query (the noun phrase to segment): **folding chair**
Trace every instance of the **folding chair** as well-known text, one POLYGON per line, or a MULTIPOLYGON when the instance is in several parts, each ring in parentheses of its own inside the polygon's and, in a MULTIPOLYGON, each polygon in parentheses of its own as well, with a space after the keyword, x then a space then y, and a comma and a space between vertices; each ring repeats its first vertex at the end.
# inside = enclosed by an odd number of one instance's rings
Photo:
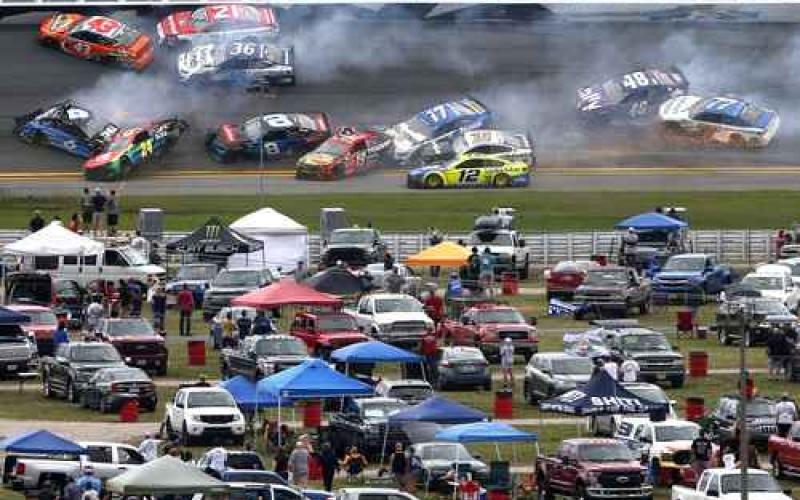
POLYGON ((694 338, 696 327, 694 315, 693 311, 689 310, 682 310, 677 312, 676 317, 676 334, 678 339, 683 337, 688 338, 694 338))

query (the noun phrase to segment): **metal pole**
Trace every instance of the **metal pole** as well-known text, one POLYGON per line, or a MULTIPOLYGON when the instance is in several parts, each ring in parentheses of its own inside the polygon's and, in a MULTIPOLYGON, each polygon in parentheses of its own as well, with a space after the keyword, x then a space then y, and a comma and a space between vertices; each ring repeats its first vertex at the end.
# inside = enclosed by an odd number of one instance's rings
POLYGON ((263 116, 259 120, 259 187, 260 207, 264 207, 264 145, 263 122, 263 116))
POLYGON ((748 376, 746 365, 746 356, 745 337, 750 319, 750 304, 745 304, 742 310, 742 327, 739 344, 740 364, 740 399, 738 421, 740 432, 740 440, 739 444, 740 452, 741 496, 741 500, 748 500, 748 489, 747 472, 749 460, 749 452, 746 419, 746 411, 748 396, 747 386, 748 376))

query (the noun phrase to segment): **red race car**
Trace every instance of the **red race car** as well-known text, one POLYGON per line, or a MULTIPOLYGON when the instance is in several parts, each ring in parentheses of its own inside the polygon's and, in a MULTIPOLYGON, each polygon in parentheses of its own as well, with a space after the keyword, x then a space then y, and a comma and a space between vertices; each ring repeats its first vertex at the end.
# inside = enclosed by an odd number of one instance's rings
POLYGON ((296 179, 329 180, 335 180, 357 175, 379 167, 385 156, 389 151, 391 140, 386 134, 372 130, 359 130, 349 127, 345 127, 337 130, 335 134, 313 151, 302 156, 297 162, 296 173, 296 179))
POLYGON ((62 51, 80 58, 105 63, 116 63, 141 71, 153 61, 153 46, 149 37, 117 20, 101 16, 85 16, 74 13, 57 13, 46 18, 40 23, 38 39, 41 44, 50 47, 58 48, 62 51))
POLYGON ((157 26, 159 44, 174 46, 182 42, 188 42, 198 39, 210 41, 214 39, 225 38, 235 35, 237 39, 257 38, 269 34, 277 34, 279 30, 277 18, 273 9, 269 7, 257 7, 246 5, 210 5, 191 11, 181 11, 173 13, 160 21, 157 26))

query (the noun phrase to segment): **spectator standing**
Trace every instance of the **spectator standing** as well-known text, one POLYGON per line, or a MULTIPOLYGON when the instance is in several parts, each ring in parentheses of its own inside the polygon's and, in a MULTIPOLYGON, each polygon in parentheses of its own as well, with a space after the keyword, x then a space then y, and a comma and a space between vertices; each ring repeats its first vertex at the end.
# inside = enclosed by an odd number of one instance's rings
MULTIPOLYGON (((435 227, 429 227, 429 246, 435 246, 443 242, 443 238, 440 232, 435 227)), ((431 278, 438 278, 440 274, 440 266, 431 266, 429 270, 431 278)))
POLYGON ((480 268, 479 281, 485 286, 490 289, 490 294, 493 285, 495 261, 494 256, 492 255, 489 247, 485 247, 484 251, 480 256, 479 264, 480 268))
POLYGON ((28 224, 28 229, 31 233, 35 233, 43 228, 45 224, 45 220, 42 218, 40 210, 34 210, 33 215, 28 224))
POLYGON ((130 291, 127 284, 124 280, 120 279, 117 286, 117 290, 119 294, 120 300, 121 314, 126 315, 130 308, 130 291))
POLYGON ((608 356, 605 356, 604 359, 603 368, 614 380, 618 380, 619 370, 619 365, 608 356))
POLYGON ((444 304, 442 298, 436 293, 435 284, 429 291, 423 302, 424 307, 426 312, 437 325, 442 320, 444 313, 444 304))
POLYGON ((81 229, 81 225, 80 218, 78 213, 73 213, 68 224, 67 228, 71 231, 75 233, 79 233, 81 229))
POLYGON ((501 367, 503 375, 503 381, 505 386, 513 385, 514 380, 513 375, 514 347, 511 338, 506 337, 503 342, 502 346, 500 348, 500 355, 501 367))
POLYGON ((333 481, 336 473, 339 467, 339 462, 329 442, 325 442, 322 447, 321 454, 320 454, 322 470, 324 489, 329 492, 332 491, 333 481))
POLYGON ((156 285, 151 301, 151 307, 154 327, 156 331, 163 335, 165 331, 165 320, 167 308, 167 298, 163 287, 160 283, 156 285))
POLYGON ((438 344, 437 339, 433 331, 427 331, 420 343, 420 347, 421 355, 425 358, 426 379, 431 380, 435 372, 436 364, 436 360, 438 353, 438 344))
POLYGON ((623 247, 624 265, 633 267, 635 264, 638 242, 638 236, 633 227, 629 227, 626 233, 623 237, 623 247))
POLYGON ((455 298, 461 297, 463 293, 463 286, 460 278, 457 273, 453 272, 450 276, 447 286, 445 297, 445 300, 449 300, 455 298))
POLYGON ((308 269, 305 265, 305 261, 298 261, 296 269, 294 275, 296 283, 301 283, 307 279, 310 275, 308 269))
POLYGON ((206 471, 206 473, 221 480, 226 468, 227 451, 221 447, 216 447, 207 452, 208 464, 206 471))
POLYGON ((622 373, 622 382, 637 382, 640 370, 640 365, 635 360, 631 359, 627 359, 621 364, 620 369, 622 373))
POLYGON ((247 310, 242 310, 240 317, 236 320, 237 325, 237 329, 239 334, 239 338, 243 340, 245 338, 251 333, 252 325, 252 321, 247 314, 247 310))
POLYGON ((793 423, 798 417, 798 412, 795 404, 789 397, 788 393, 784 393, 780 401, 775 405, 777 427, 778 433, 781 437, 786 437, 793 423))
POLYGON ((783 350, 785 346, 785 341, 783 332, 779 329, 772 329, 767 338, 766 347, 766 351, 768 362, 768 378, 771 380, 779 379, 783 368, 783 350))
POLYGON ((266 335, 274 332, 275 331, 274 327, 270 318, 266 316, 265 311, 259 310, 257 312, 255 320, 253 321, 251 334, 256 335, 266 335))
POLYGON ((357 447, 353 445, 350 449, 344 461, 344 465, 347 471, 349 480, 360 479, 362 478, 363 470, 367 467, 368 463, 364 455, 360 453, 357 447))
POLYGON ((707 432, 703 430, 693 441, 691 445, 691 449, 693 461, 693 466, 698 476, 707 468, 709 467, 713 450, 711 441, 708 436, 707 432))
POLYGON ((127 285, 130 298, 130 315, 138 318, 141 314, 143 298, 143 293, 140 284, 130 278, 127 285))
MULTIPOLYGON (((210 330, 210 335, 212 339, 213 345, 213 350, 219 350, 225 347, 225 343, 226 339, 224 335, 222 321, 216 316, 211 319, 210 330)), ((232 338, 228 344, 233 344, 232 338)))
POLYGON ((99 293, 92 296, 92 302, 87 306, 86 313, 87 328, 90 334, 97 332, 100 322, 104 315, 104 308, 102 304, 102 297, 99 293))
POLYGON ((387 250, 384 254, 383 262, 384 266, 384 271, 389 271, 394 267, 395 261, 395 260, 391 253, 387 250))
POLYGON ((402 293, 403 288, 405 284, 405 279, 399 274, 399 270, 397 266, 394 266, 390 272, 385 275, 383 285, 387 292, 392 293, 402 293))
POLYGON ((309 463, 310 455, 304 443, 298 440, 294 449, 288 457, 288 471, 290 474, 290 479, 293 484, 300 488, 306 488, 308 483, 309 467, 309 463))
POLYGON ((468 274, 467 278, 471 280, 477 281, 479 279, 480 271, 480 257, 477 247, 472 247, 470 256, 468 257, 467 264, 468 274))
POLYGON ((139 445, 138 450, 145 460, 149 462, 157 458, 157 453, 158 445, 160 441, 153 438, 151 434, 147 433, 142 441, 139 445))
POLYGON ((100 235, 103 229, 104 220, 104 215, 107 199, 100 187, 96 187, 91 198, 92 208, 93 213, 92 220, 93 231, 95 235, 100 235))
POLYGON ((131 240, 130 247, 142 254, 143 256, 148 257, 149 255, 149 244, 148 240, 144 238, 139 230, 136 230, 134 238, 131 240))
POLYGON ((83 232, 89 232, 92 226, 94 207, 91 194, 89 188, 85 187, 82 194, 80 203, 83 232))
POLYGON ((223 337, 233 340, 233 335, 236 328, 236 324, 233 318, 233 313, 230 311, 228 311, 223 319, 222 324, 222 331, 223 337))
POLYGON ((106 201, 106 218, 108 235, 112 236, 116 235, 117 228, 119 221, 119 205, 115 190, 111 190, 106 201))
POLYGON ((395 445, 394 451, 390 460, 390 469, 398 486, 399 489, 404 490, 406 482, 406 477, 408 473, 408 462, 405 452, 404 454, 402 443, 398 442, 395 445))
POLYGON ((94 469, 92 465, 85 465, 83 474, 77 479, 77 484, 80 489, 82 494, 84 494, 88 491, 93 491, 100 495, 102 487, 101 481, 94 475, 94 469))
POLYGON ((58 346, 70 342, 68 330, 65 321, 61 320, 58 322, 58 326, 53 338, 54 350, 57 350, 58 346))
POLYGON ((195 305, 193 293, 188 289, 188 285, 184 284, 182 290, 178 293, 177 300, 177 304, 180 312, 179 331, 181 336, 191 336, 191 317, 194 311, 195 305))
POLYGON ((81 500, 82 494, 81 488, 78 485, 75 478, 69 477, 66 484, 63 489, 62 500, 81 500))

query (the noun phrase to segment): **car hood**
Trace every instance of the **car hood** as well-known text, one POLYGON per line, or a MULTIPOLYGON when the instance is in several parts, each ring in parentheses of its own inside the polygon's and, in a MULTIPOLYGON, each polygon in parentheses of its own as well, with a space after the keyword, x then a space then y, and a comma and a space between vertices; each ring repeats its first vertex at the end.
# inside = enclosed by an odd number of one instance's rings
POLYGON ((423 312, 389 312, 385 313, 378 313, 373 316, 376 322, 381 323, 388 323, 398 321, 423 321, 428 324, 432 324, 432 320, 423 312))
POLYGON ((686 279, 697 278, 702 277, 703 274, 702 271, 679 271, 662 271, 656 274, 656 279, 686 279))
MULTIPOLYGON (((455 460, 444 460, 424 459, 422 461, 425 467, 430 469, 434 469, 450 468, 455 460)), ((464 463, 469 463, 473 469, 483 469, 487 467, 482 461, 476 460, 474 458, 468 459, 460 459, 459 462, 464 463)))
POLYGON ((348 332, 325 333, 323 332, 319 333, 318 338, 321 342, 328 343, 335 345, 343 343, 353 343, 366 340, 369 340, 364 334, 359 331, 352 331, 348 332))
POLYGON ((497 330, 508 331, 520 331, 529 332, 537 330, 530 325, 517 323, 490 323, 488 324, 481 324, 477 326, 482 330, 497 331, 497 330))
POLYGON ((186 412, 195 413, 200 413, 211 416, 214 415, 228 415, 238 413, 238 410, 234 407, 194 407, 192 408, 187 408, 186 412))
POLYGON ((650 351, 645 351, 627 352, 631 357, 635 359, 662 358, 682 359, 682 355, 671 351, 663 351, 654 350, 650 351))
POLYGON ((214 294, 243 294, 253 290, 253 287, 216 287, 212 285, 208 290, 210 292, 214 294))
POLYGON ((79 370, 98 370, 102 368, 113 367, 122 367, 126 366, 123 360, 117 361, 93 362, 72 362, 71 366, 79 370))
POLYGON ((586 293, 601 294, 599 293, 611 294, 618 293, 625 290, 625 285, 619 285, 618 286, 612 285, 604 285, 600 286, 596 285, 580 285, 576 290, 576 294, 586 293))
POLYGON ((165 287, 166 291, 175 291, 176 288, 181 288, 185 285, 191 288, 200 287, 204 287, 210 281, 206 280, 180 280, 176 281, 171 281, 167 283, 165 287))
POLYGON ((147 265, 133 266, 130 269, 135 270, 140 273, 148 275, 158 275, 165 274, 166 270, 163 267, 151 264, 145 264, 147 265))
POLYGON ((311 152, 303 156, 298 160, 298 164, 305 166, 316 167, 328 166, 336 162, 339 158, 331 154, 311 152))
POLYGON ((605 108, 613 104, 610 100, 602 85, 593 85, 579 89, 577 90, 577 110, 583 112, 596 112, 601 111, 605 108))
POLYGON ((122 343, 163 343, 165 342, 164 338, 158 335, 153 335, 151 336, 118 336, 111 339, 111 344, 122 343))
POLYGON ((330 244, 325 247, 325 251, 333 250, 346 249, 357 249, 367 251, 372 251, 372 244, 366 244, 352 243, 346 244, 342 244, 330 244))
POLYGON ((764 297, 777 299, 783 302, 787 298, 788 294, 785 290, 760 290, 761 296, 764 297))
POLYGON ((275 363, 286 364, 290 363, 299 364, 303 362, 308 359, 308 355, 263 355, 258 357, 258 361, 263 361, 275 363))
POLYGON ((560 382, 570 382, 578 384, 581 383, 585 383, 589 381, 591 377, 591 374, 580 375, 558 374, 553 374, 553 379, 560 382))
POLYGON ((584 469, 591 471, 602 472, 637 472, 642 470, 641 464, 636 461, 602 462, 593 462, 583 461, 581 463, 584 469))
POLYGON ((651 453, 673 453, 677 451, 691 450, 692 440, 675 440, 677 441, 661 442, 657 442, 652 445, 651 449, 651 453))
POLYGON ((702 98, 695 96, 682 96, 667 100, 659 107, 659 117, 664 121, 682 121, 690 119, 690 114, 692 107, 702 100, 702 98))
POLYGON ((797 317, 793 315, 769 315, 764 319, 770 323, 789 323, 798 321, 797 317))

